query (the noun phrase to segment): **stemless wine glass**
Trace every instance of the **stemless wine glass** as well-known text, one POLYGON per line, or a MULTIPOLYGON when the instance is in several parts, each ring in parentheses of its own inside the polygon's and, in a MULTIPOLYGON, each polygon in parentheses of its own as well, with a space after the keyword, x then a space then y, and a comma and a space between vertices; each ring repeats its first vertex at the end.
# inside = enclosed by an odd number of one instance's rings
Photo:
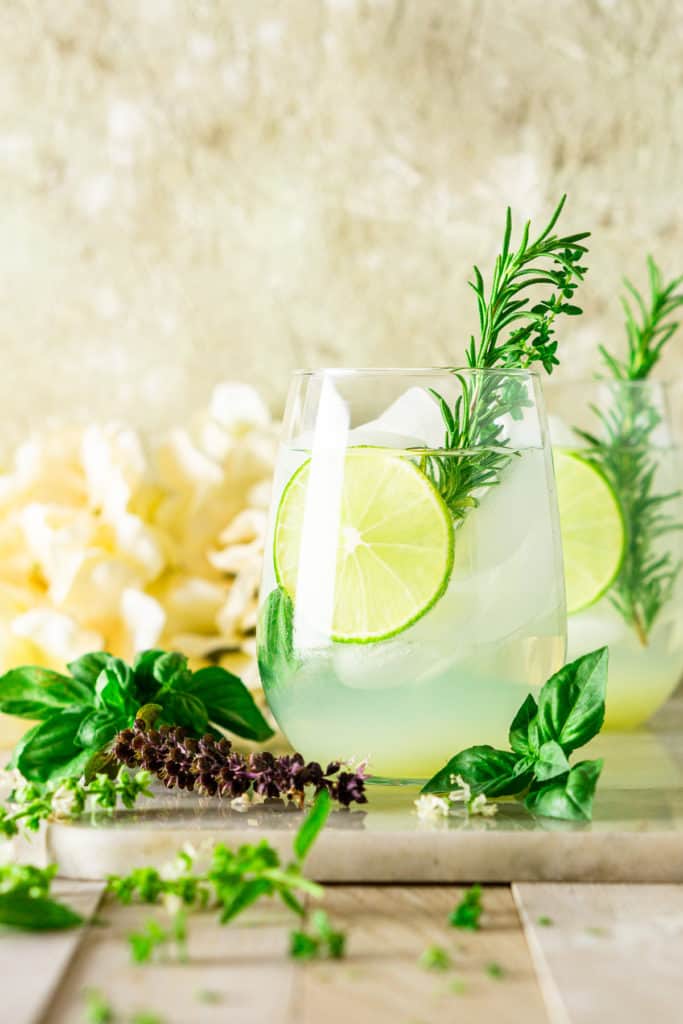
MULTIPOLYGON (((568 658, 575 658, 598 646, 609 645, 609 663, 605 728, 630 730, 646 721, 669 697, 683 674, 683 499, 681 495, 681 460, 671 424, 667 385, 661 382, 596 379, 546 389, 554 447, 572 451, 598 469, 612 491, 623 521, 614 525, 616 560, 613 570, 588 606, 578 610, 568 609, 568 658)), ((591 534, 590 514, 584 525, 591 534)), ((565 552, 566 568, 570 572, 569 555, 565 552)))
POLYGON ((504 744, 511 719, 528 692, 536 690, 564 661, 566 620, 559 525, 543 401, 538 376, 526 371, 423 369, 297 371, 290 388, 276 475, 262 584, 258 634, 259 667, 268 703, 290 742, 306 757, 321 761, 368 758, 373 777, 406 781, 428 778, 459 750, 475 743, 504 744))

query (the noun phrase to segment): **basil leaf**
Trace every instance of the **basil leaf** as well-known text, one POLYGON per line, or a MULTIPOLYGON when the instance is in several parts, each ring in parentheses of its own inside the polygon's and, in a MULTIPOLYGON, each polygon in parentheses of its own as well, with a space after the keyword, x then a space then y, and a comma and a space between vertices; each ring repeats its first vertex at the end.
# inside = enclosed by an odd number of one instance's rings
POLYGON ((148 649, 137 656, 133 664, 133 669, 137 693, 142 704, 150 702, 152 698, 158 689, 158 683, 154 676, 154 666, 159 659, 165 656, 166 652, 158 649, 148 649))
POLYGON ((273 732, 255 703, 252 695, 240 679, 229 671, 218 666, 210 666, 193 673, 191 684, 191 692, 202 701, 206 708, 209 721, 235 734, 251 740, 263 741, 272 736, 273 732))
POLYGON ((530 729, 537 717, 538 707, 534 698, 530 693, 524 701, 513 719, 509 732, 509 741, 511 749, 521 755, 536 754, 538 747, 533 745, 537 738, 530 729))
POLYGON ((498 750, 488 745, 480 745, 466 749, 455 756, 425 784, 422 793, 432 793, 447 792, 454 788, 453 777, 460 775, 471 788, 473 796, 483 793, 488 797, 518 794, 527 787, 531 779, 531 772, 517 772, 519 756, 511 752, 498 750))
POLYGON ((83 918, 69 907, 45 896, 32 897, 24 892, 8 892, 0 895, 0 925, 26 930, 40 931, 64 929, 82 924, 83 918))
POLYGON ((557 777, 568 772, 570 768, 569 761, 561 746, 555 741, 548 741, 541 746, 537 759, 533 767, 536 780, 542 781, 557 777))
POLYGON ((269 895, 273 892, 274 886, 272 882, 265 878, 254 878, 241 883, 231 901, 225 903, 219 919, 221 924, 226 924, 248 907, 257 901, 261 896, 269 895))
POLYGON ((181 689, 185 687, 181 684, 187 683, 191 675, 187 668, 187 658, 176 652, 167 652, 154 661, 152 672, 154 678, 162 687, 181 689))
POLYGON ((79 761, 84 766, 90 755, 76 744, 76 738, 83 718, 90 712, 90 708, 76 707, 58 713, 48 720, 41 723, 24 736, 16 748, 16 766, 24 777, 31 781, 43 782, 63 776, 65 771, 69 774, 75 773, 79 761))
POLYGON ((59 711, 77 704, 84 704, 92 702, 92 691, 80 681, 40 667, 29 666, 10 670, 0 678, 0 712, 22 718, 47 720, 59 711))
POLYGON ((596 788, 603 764, 602 759, 591 761, 584 761, 577 764, 564 776, 533 789, 527 796, 525 802, 527 808, 537 815, 568 820, 591 821, 593 802, 596 788))
POLYGON ((73 661, 68 663, 67 667, 72 676, 91 690, 94 690, 97 679, 102 669, 106 667, 113 658, 108 652, 90 652, 73 661))
POLYGON ((603 647, 584 656, 565 666, 549 679, 540 692, 538 706, 538 724, 541 743, 551 740, 556 740, 567 754, 586 743, 600 731, 605 717, 605 699, 608 665, 608 649, 603 647))
POLYGON ((76 744, 91 751, 100 751, 119 731, 127 726, 129 720, 124 714, 106 710, 104 711, 93 711, 82 720, 76 736, 76 744))
POLYGON ((178 725, 186 729, 191 733, 200 737, 207 731, 208 723, 207 710, 202 700, 193 694, 184 692, 172 691, 162 694, 163 705, 159 720, 160 724, 178 725))
POLYGON ((296 664, 297 660, 295 655, 293 638, 294 634, 293 627, 294 610, 291 598, 283 588, 278 587, 269 594, 260 614, 259 622, 257 655, 260 678, 265 689, 275 686, 283 676, 287 676, 296 664))
POLYGON ((98 677, 95 688, 95 705, 100 711, 108 710, 123 713, 129 717, 133 717, 138 707, 139 703, 134 694, 134 674, 128 665, 120 659, 111 658, 109 664, 103 669, 98 677))
POLYGON ((294 838, 293 847, 297 861, 302 862, 325 824, 331 809, 331 799, 328 790, 321 790, 318 794, 312 807, 303 822, 294 838))

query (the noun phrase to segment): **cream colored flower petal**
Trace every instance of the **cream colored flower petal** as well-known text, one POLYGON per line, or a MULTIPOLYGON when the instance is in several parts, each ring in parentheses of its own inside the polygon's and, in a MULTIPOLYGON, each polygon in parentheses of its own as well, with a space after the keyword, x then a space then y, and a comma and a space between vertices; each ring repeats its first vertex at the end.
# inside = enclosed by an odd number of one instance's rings
POLYGON ((51 599, 58 605, 62 603, 71 588, 86 555, 87 548, 92 536, 93 526, 86 512, 63 507, 32 503, 21 512, 20 519, 27 547, 49 586, 51 599))
POLYGON ((125 512, 136 489, 142 484, 147 468, 142 445, 138 436, 134 431, 110 425, 105 427, 91 425, 83 432, 81 452, 89 505, 100 510, 106 518, 113 519, 125 512))
POLYGON ((104 628, 103 624, 120 616, 121 601, 124 591, 130 587, 137 587, 143 582, 135 569, 122 560, 96 549, 92 549, 85 554, 82 562, 60 604, 66 610, 78 620, 92 627, 104 628))
POLYGON ((36 608, 14 619, 11 625, 12 632, 17 636, 26 638, 50 660, 65 663, 90 651, 101 649, 103 645, 102 634, 81 627, 71 616, 47 608, 36 608))
POLYGON ((269 473, 265 479, 257 483, 250 488, 246 497, 247 505, 254 509, 258 509, 263 510, 265 514, 269 508, 271 500, 273 483, 271 473, 269 473))
POLYGON ((226 636, 237 636, 241 633, 240 624, 242 617, 250 606, 255 594, 256 581, 252 577, 245 574, 236 577, 230 589, 227 600, 217 616, 219 631, 226 636))
POLYGON ((215 634, 217 630, 216 616, 227 598, 228 584, 224 582, 214 582, 201 577, 178 573, 168 577, 157 587, 153 590, 154 595, 164 606, 167 616, 167 629, 171 632, 182 632, 209 634, 215 634))
POLYGON ((220 544, 226 546, 231 544, 248 543, 258 539, 262 540, 265 536, 267 524, 267 515, 262 509, 247 507, 236 516, 221 533, 219 537, 220 544))
POLYGON ((223 473, 219 466, 197 448, 187 431, 177 429, 170 432, 168 438, 156 449, 156 457, 162 482, 172 489, 196 491, 202 492, 211 487, 219 485, 223 480, 223 473))
POLYGON ((205 634, 183 632, 170 635, 168 645, 170 649, 181 651, 191 659, 206 660, 220 652, 239 651, 239 646, 235 640, 216 634, 209 635, 205 634))
POLYGON ((246 572, 259 574, 263 559, 263 540, 260 538, 248 544, 233 544, 220 551, 209 552, 207 557, 213 567, 223 573, 230 575, 235 575, 242 572, 246 572))
POLYGON ((209 413, 212 418, 234 436, 240 436, 255 428, 267 428, 272 420, 267 407, 255 389, 242 383, 234 382, 225 382, 217 385, 214 390, 210 402, 209 413))
POLYGON ((118 515, 112 523, 115 535, 116 552, 134 567, 139 572, 141 581, 150 582, 159 576, 165 565, 165 555, 159 535, 137 516, 127 513, 118 515))
POLYGON ((87 500, 79 454, 80 430, 65 430, 27 441, 16 449, 10 473, 1 478, 0 493, 0 508, 12 503, 34 501, 44 503, 81 505, 87 500))
POLYGON ((130 645, 133 654, 156 646, 162 634, 166 619, 164 608, 153 598, 139 590, 128 588, 123 593, 121 601, 121 613, 123 621, 129 635, 130 645))
POLYGON ((234 437, 214 420, 208 417, 203 417, 199 422, 196 428, 197 442, 204 453, 218 463, 222 463, 227 457, 230 451, 238 442, 234 437))

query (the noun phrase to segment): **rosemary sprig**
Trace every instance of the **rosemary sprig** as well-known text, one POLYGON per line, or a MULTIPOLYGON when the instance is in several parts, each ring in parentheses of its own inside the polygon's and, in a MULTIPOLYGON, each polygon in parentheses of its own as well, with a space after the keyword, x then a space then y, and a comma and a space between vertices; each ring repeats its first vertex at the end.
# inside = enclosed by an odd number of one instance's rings
MULTIPOLYGON (((590 234, 586 232, 563 236, 552 233, 567 199, 563 196, 543 232, 534 240, 530 240, 531 222, 526 222, 518 248, 511 250, 512 214, 508 207, 502 248, 496 260, 488 296, 482 272, 474 266, 474 280, 469 282, 477 297, 480 333, 478 339, 472 335, 465 355, 468 369, 525 369, 538 361, 549 374, 558 363, 554 321, 560 315, 578 316, 583 311, 570 301, 588 269, 581 262, 587 250, 582 243, 590 234), (530 292, 540 287, 550 289, 532 307, 530 292)), ((436 394, 446 428, 444 447, 450 454, 425 457, 422 467, 442 495, 457 522, 472 508, 478 505, 477 491, 497 483, 501 472, 513 454, 506 437, 504 417, 521 418, 523 409, 528 403, 524 381, 505 374, 467 376, 456 371, 462 389, 452 409, 441 395, 436 394)))
POLYGON ((607 367, 617 383, 611 403, 606 409, 592 407, 602 426, 603 436, 576 429, 576 434, 587 444, 587 455, 606 475, 620 501, 626 529, 626 551, 619 575, 609 594, 612 603, 643 645, 648 643, 650 632, 662 607, 668 602, 681 567, 681 562, 674 559, 671 552, 662 550, 661 539, 683 527, 672 513, 671 503, 681 495, 681 491, 661 492, 657 484, 658 459, 653 442, 654 433, 661 422, 661 412, 646 389, 629 383, 645 381, 680 325, 675 313, 683 304, 683 275, 665 284, 660 269, 652 257, 648 256, 649 297, 643 296, 629 280, 624 281, 628 294, 621 299, 625 313, 628 348, 626 359, 620 360, 601 345, 600 351, 607 367))

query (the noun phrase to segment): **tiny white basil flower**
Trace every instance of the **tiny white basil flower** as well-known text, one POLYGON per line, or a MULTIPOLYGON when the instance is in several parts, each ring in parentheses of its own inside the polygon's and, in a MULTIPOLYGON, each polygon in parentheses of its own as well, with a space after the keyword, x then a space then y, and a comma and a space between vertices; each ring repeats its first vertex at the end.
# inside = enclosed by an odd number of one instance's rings
POLYGON ((448 801, 432 794, 423 794, 414 801, 418 818, 423 821, 431 821, 436 820, 442 817, 447 817, 449 813, 449 806, 448 801))
POLYGON ((498 805, 494 803, 489 803, 483 793, 475 797, 468 805, 468 812, 472 815, 481 815, 485 817, 494 817, 498 810, 498 805))
POLYGON ((76 810, 78 805, 78 797, 72 788, 66 785, 61 785, 55 791, 51 800, 51 808, 52 814, 55 818, 66 819, 72 817, 76 810))
POLYGON ((183 909, 183 903, 180 897, 177 894, 167 893, 162 896, 164 908, 169 915, 169 916, 174 917, 183 909))
POLYGON ((459 788, 452 791, 449 795, 449 800, 454 803, 461 802, 469 805, 471 798, 471 787, 465 781, 461 775, 451 776, 451 783, 456 784, 459 788))

